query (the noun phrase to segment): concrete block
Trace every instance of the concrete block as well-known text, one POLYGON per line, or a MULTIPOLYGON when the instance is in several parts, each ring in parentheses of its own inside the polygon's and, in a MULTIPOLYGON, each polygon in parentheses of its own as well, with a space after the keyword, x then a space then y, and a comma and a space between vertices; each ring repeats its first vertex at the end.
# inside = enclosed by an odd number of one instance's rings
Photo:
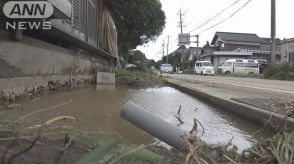
POLYGON ((99 84, 115 84, 115 73, 103 72, 97 72, 97 78, 96 83, 99 84))

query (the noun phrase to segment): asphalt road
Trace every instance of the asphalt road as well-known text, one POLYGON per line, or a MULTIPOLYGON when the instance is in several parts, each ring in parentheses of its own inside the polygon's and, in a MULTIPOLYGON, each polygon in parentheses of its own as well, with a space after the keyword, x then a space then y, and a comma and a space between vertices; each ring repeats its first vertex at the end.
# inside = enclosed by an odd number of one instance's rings
POLYGON ((225 88, 226 89, 237 90, 241 92, 248 92, 252 94, 271 96, 271 95, 277 97, 290 99, 294 100, 294 81, 290 81, 270 80, 263 79, 249 78, 225 77, 219 76, 202 76, 198 75, 182 74, 165 74, 162 76, 167 76, 176 79, 193 82, 213 87, 225 88))

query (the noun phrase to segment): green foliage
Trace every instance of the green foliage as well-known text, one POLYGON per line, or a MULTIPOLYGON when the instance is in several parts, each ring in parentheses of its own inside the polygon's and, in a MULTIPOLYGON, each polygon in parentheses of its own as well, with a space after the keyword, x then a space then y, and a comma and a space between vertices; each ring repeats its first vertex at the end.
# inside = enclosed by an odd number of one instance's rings
POLYGON ((110 162, 110 164, 114 164, 123 163, 127 164, 132 163, 149 163, 160 164, 164 164, 168 162, 161 156, 149 150, 145 149, 145 146, 137 147, 133 146, 131 147, 125 147, 121 155, 110 162), (131 162, 132 161, 134 162, 131 162))
POLYGON ((284 135, 276 136, 271 140, 270 149, 274 157, 278 162, 279 163, 290 163, 294 162, 294 133, 292 133, 288 135, 284 135))
POLYGON ((128 62, 134 64, 140 63, 144 63, 144 59, 146 58, 144 53, 138 50, 132 52, 131 53, 128 58, 128 62))
POLYGON ((120 139, 116 139, 110 140, 104 143, 97 148, 92 151, 91 153, 87 154, 78 161, 74 163, 76 164, 91 164, 98 163, 99 160, 103 159, 104 156, 108 153, 116 146, 124 140, 124 138, 120 139))
POLYGON ((270 79, 287 80, 294 80, 294 64, 284 64, 280 65, 273 65, 268 67, 265 72, 264 77, 270 79))
POLYGON ((155 40, 157 36, 159 36, 164 29, 165 21, 165 14, 161 8, 161 3, 157 0, 112 0, 113 7, 111 10, 118 32, 118 42, 119 50, 121 54, 127 54, 128 50, 134 49, 138 46, 146 43, 151 40, 155 40))
POLYGON ((245 150, 240 154, 238 159, 238 163, 270 163, 289 164, 294 162, 294 132, 289 133, 283 132, 281 134, 277 134, 267 139, 262 141, 255 144, 250 148, 245 150))
POLYGON ((91 164, 102 163, 102 162, 107 156, 111 156, 114 154, 112 153, 118 154, 118 157, 112 159, 111 157, 107 163, 113 164, 116 163, 159 163, 167 163, 163 157, 150 151, 144 148, 147 146, 139 147, 131 147, 123 146, 123 150, 122 151, 120 150, 117 152, 113 152, 113 149, 125 139, 123 138, 120 139, 115 139, 107 141, 91 152, 82 157, 79 161, 75 162, 75 164, 91 164))
POLYGON ((153 72, 145 66, 141 65, 142 66, 141 68, 140 65, 135 69, 137 70, 129 70, 125 69, 119 70, 116 71, 116 82, 119 84, 126 85, 130 87, 140 88, 143 87, 148 87, 156 85, 163 85, 164 83, 164 79, 158 75, 153 72))

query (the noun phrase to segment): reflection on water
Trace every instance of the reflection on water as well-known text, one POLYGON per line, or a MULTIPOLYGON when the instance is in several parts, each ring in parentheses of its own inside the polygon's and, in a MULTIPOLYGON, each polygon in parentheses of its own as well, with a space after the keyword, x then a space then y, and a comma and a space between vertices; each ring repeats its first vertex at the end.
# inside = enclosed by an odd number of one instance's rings
MULTIPOLYGON (((130 100, 174 125, 178 125, 178 120, 174 117, 181 104, 181 117, 184 122, 179 128, 189 131, 193 125, 193 119, 196 118, 202 123, 205 129, 205 133, 201 138, 208 143, 227 143, 233 137, 233 143, 241 149, 249 147, 254 139, 250 135, 259 128, 234 116, 217 109, 175 89, 170 87, 163 87, 134 90, 119 86, 100 86, 102 85, 91 88, 53 94, 44 96, 38 101, 31 103, 24 104, 22 111, 9 111, 1 113, 1 117, 17 119, 26 114, 36 110, 42 109, 66 102, 72 98, 71 103, 54 109, 34 114, 24 120, 28 125, 35 124, 40 124, 43 120, 47 120, 56 116, 65 115, 73 116, 79 119, 77 125, 80 129, 87 131, 100 131, 117 132, 122 135, 128 135, 128 141, 135 144, 149 143, 154 141, 153 137, 120 118, 119 111, 120 107, 126 102, 130 100)), ((110 138, 115 137, 110 134, 103 134, 100 139, 110 138)))
POLYGON ((184 130, 189 131, 193 125, 193 119, 195 118, 199 120, 202 124, 204 126, 205 132, 201 139, 211 144, 222 143, 228 143, 233 136, 232 143, 239 147, 239 149, 243 149, 247 148, 251 146, 252 141, 256 140, 262 136, 257 136, 257 138, 253 138, 249 135, 259 129, 256 126, 250 123, 230 114, 226 113, 221 110, 200 101, 171 87, 164 87, 160 88, 155 88, 137 91, 137 96, 131 100, 137 103, 137 104, 154 113, 158 115, 162 118, 174 125, 178 125, 179 121, 173 116, 177 114, 180 104, 181 106, 181 118, 185 124, 180 125, 179 127, 184 130))

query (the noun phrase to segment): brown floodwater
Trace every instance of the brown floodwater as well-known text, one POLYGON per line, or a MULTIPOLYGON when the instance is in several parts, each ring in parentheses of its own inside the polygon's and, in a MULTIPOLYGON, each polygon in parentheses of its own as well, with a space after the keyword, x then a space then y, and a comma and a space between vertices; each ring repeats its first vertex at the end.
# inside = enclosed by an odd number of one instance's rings
MULTIPOLYGON (((250 147, 253 142, 267 136, 263 133, 254 136, 250 135, 260 128, 253 124, 215 107, 199 100, 178 90, 168 86, 143 89, 131 89, 121 86, 99 86, 88 88, 65 92, 57 92, 40 97, 37 101, 29 102, 22 105, 22 109, 18 110, 8 110, 0 112, 0 118, 19 120, 26 126, 30 126, 40 124, 49 119, 59 116, 72 116, 77 118, 76 126, 81 130, 91 132, 102 132, 96 139, 104 139, 117 137, 115 134, 107 132, 115 132, 122 136, 127 135, 127 139, 129 143, 138 144, 146 144, 156 142, 155 138, 120 118, 120 109, 123 104, 128 101, 132 101, 172 124, 177 126, 180 122, 173 116, 177 114, 180 104, 181 106, 181 119, 185 122, 178 127, 189 132, 193 125, 193 119, 196 118, 201 122, 204 127, 205 131, 201 139, 209 144, 226 143, 233 137, 232 143, 236 145, 241 150, 250 147)), ((202 132, 200 126, 198 131, 202 132)))

